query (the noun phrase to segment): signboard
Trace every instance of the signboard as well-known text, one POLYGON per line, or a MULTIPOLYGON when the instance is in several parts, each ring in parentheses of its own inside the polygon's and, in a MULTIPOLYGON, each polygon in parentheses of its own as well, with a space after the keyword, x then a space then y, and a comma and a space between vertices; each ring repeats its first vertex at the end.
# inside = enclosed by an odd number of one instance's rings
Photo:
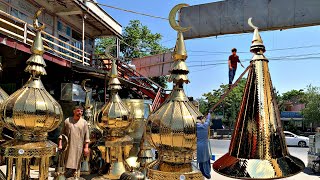
POLYGON ((302 114, 300 113, 302 112, 287 111, 283 111, 282 113, 281 111, 281 115, 280 113, 281 118, 303 118, 302 114))
POLYGON ((320 25, 320 0, 226 0, 205 4, 197 5, 181 8, 180 23, 182 27, 186 27, 190 26, 191 30, 184 33, 184 38, 187 39, 199 38, 213 36, 228 34, 234 34, 248 32, 253 32, 253 29, 247 23, 248 18, 252 17, 253 24, 258 27, 260 31, 268 30, 285 29, 309 26, 320 25))
POLYGON ((172 58, 172 54, 170 51, 169 53, 157 54, 158 55, 149 56, 141 58, 136 58, 132 60, 132 64, 134 64, 136 68, 137 71, 144 76, 149 77, 155 77, 169 75, 169 71, 173 62, 172 58))

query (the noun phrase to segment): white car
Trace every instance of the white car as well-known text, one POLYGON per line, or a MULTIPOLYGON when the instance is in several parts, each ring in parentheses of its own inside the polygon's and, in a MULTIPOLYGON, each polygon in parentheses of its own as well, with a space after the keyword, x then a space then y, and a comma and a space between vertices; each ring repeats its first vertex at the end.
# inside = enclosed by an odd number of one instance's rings
POLYGON ((305 147, 309 146, 309 139, 308 137, 300 136, 297 135, 293 133, 288 131, 284 131, 286 142, 288 146, 296 146, 305 147))

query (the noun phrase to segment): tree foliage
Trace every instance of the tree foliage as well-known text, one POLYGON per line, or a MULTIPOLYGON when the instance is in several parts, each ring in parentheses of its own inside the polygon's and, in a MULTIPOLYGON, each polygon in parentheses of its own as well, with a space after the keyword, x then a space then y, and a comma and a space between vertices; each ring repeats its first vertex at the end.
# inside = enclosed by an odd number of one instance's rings
MULTIPOLYGON (((160 42, 162 38, 161 34, 157 33, 152 33, 150 29, 146 26, 142 24, 139 20, 131 20, 128 25, 124 29, 122 36, 123 37, 120 43, 120 50, 121 54, 126 61, 130 62, 131 59, 135 58, 139 58, 152 55, 163 53, 169 50, 168 48, 161 46, 160 42)), ((96 45, 95 52, 99 54, 103 53, 106 47, 110 45, 116 45, 116 40, 112 37, 105 38, 101 38, 96 41, 96 45)), ((150 78, 161 86, 165 88, 167 87, 167 79, 165 76, 150 78)), ((114 55, 116 51, 116 48, 114 47, 109 50, 114 55)))
POLYGON ((306 104, 305 108, 302 111, 302 113, 304 117, 307 122, 318 123, 320 123, 320 88, 318 87, 313 86, 309 85, 308 87, 307 85, 307 90, 304 96, 304 100, 306 104))
POLYGON ((122 51, 124 57, 129 58, 139 58, 151 55, 162 53, 168 50, 167 48, 163 47, 160 43, 160 42, 162 38, 161 34, 157 33, 152 33, 150 29, 146 26, 142 24, 139 20, 131 20, 128 26, 124 28, 123 36, 123 40, 121 44, 121 53, 122 51))
POLYGON ((303 102, 303 98, 304 94, 303 90, 293 90, 286 92, 282 94, 282 99, 286 101, 287 99, 287 101, 291 101, 295 103, 299 103, 303 102))
MULTIPOLYGON (((100 38, 96 40, 95 45, 95 54, 101 54, 105 52, 106 47, 107 47, 111 45, 116 45, 116 39, 113 37, 103 37, 105 38, 100 38)), ((110 53, 114 56, 116 56, 116 47, 112 47, 110 50, 110 53)))
POLYGON ((208 101, 206 99, 202 98, 197 98, 199 99, 195 99, 199 102, 199 110, 202 114, 206 114, 207 113, 209 109, 208 105, 208 101))
MULTIPOLYGON (((233 127, 233 123, 235 122, 242 98, 246 82, 246 78, 242 78, 244 79, 241 79, 237 86, 233 89, 220 105, 212 112, 217 113, 222 113, 223 115, 223 122, 226 126, 233 127)), ((228 86, 227 84, 223 84, 217 89, 215 89, 211 92, 202 95, 206 98, 201 101, 199 101, 200 103, 200 110, 204 113, 206 112, 218 102, 223 94, 228 90, 228 86)))

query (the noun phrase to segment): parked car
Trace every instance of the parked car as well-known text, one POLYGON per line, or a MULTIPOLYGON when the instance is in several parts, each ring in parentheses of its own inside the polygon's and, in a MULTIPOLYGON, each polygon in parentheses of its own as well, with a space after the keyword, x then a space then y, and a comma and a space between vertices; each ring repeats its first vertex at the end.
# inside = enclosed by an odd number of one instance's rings
POLYGON ((308 137, 300 136, 297 135, 293 133, 288 131, 284 131, 286 142, 288 146, 294 146, 305 147, 309 146, 309 139, 308 137))

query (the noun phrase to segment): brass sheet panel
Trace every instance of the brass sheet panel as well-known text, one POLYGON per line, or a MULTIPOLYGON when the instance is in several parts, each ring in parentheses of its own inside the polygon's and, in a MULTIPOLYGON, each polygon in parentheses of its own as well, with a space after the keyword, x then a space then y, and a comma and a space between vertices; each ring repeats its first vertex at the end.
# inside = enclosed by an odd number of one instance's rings
MULTIPOLYGON (((240 108, 236 121, 232 138, 230 143, 229 152, 217 160, 213 165, 214 170, 223 175, 234 178, 249 179, 267 179, 282 178, 294 175, 298 173, 304 169, 304 163, 299 159, 290 155, 288 151, 282 127, 278 106, 275 98, 274 91, 268 67, 268 61, 263 54, 265 51, 265 47, 256 27, 251 48, 251 51, 254 55, 251 64, 251 68, 249 72, 240 108)), ((249 24, 253 26, 249 18, 249 24)))

